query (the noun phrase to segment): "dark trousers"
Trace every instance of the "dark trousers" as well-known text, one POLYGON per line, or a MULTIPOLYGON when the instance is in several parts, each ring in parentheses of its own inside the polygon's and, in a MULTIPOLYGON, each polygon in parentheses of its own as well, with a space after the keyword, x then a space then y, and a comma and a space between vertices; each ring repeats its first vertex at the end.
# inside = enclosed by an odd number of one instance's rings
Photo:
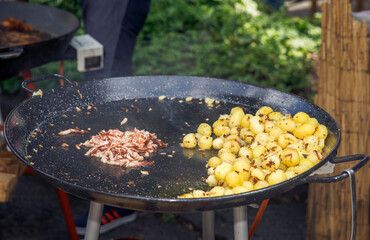
POLYGON ((83 21, 86 32, 92 36, 104 46, 104 68, 101 70, 86 72, 85 79, 89 80, 132 75, 132 59, 134 52, 137 37, 144 24, 150 8, 150 0, 82 0, 82 9, 83 21))

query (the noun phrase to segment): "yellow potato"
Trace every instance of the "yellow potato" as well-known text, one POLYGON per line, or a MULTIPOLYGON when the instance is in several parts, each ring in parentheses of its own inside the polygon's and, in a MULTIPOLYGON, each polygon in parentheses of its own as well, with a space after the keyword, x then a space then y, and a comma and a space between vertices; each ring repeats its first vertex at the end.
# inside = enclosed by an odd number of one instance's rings
POLYGON ((293 167, 299 164, 300 158, 298 153, 297 150, 289 148, 285 148, 287 149, 284 149, 281 156, 282 160, 282 163, 289 167, 293 167))
POLYGON ((198 145, 200 149, 205 150, 211 149, 212 146, 213 138, 209 136, 202 136, 199 140, 198 145))
POLYGON ((238 154, 240 157, 244 157, 250 159, 252 158, 253 154, 253 152, 251 148, 247 147, 241 147, 238 154))
POLYGON ((235 107, 231 109, 230 114, 231 115, 235 114, 235 113, 239 114, 243 114, 244 116, 244 110, 240 107, 235 107))
POLYGON ((318 137, 320 139, 326 139, 328 135, 328 131, 326 127, 327 126, 325 126, 321 124, 320 123, 317 127, 315 133, 314 131, 314 136, 318 137))
POLYGON ((273 109, 272 108, 267 106, 264 106, 262 107, 258 110, 257 111, 255 115, 257 116, 262 115, 268 115, 273 112, 273 109))
POLYGON ((192 193, 193 197, 196 198, 201 198, 205 197, 206 193, 202 190, 194 190, 192 193))
POLYGON ((216 186, 218 185, 218 181, 213 173, 211 176, 210 174, 206 180, 206 183, 210 186, 216 186))
POLYGON ((212 143, 212 147, 216 150, 218 150, 222 148, 224 143, 223 139, 221 138, 218 138, 214 139, 212 143))
POLYGON ((273 172, 267 177, 267 182, 270 184, 268 185, 272 185, 280 183, 288 179, 287 178, 287 177, 284 171, 280 169, 277 170, 273 172))
POLYGON ((315 132, 315 126, 313 124, 309 123, 305 123, 305 124, 298 126, 294 131, 294 136, 300 139, 304 139, 305 137, 310 136, 315 132))
POLYGON ((246 143, 249 144, 253 142, 255 137, 255 134, 247 128, 242 128, 240 131, 240 135, 239 135, 242 140, 246 143))
POLYGON ((299 141, 298 140, 295 136, 291 135, 293 134, 286 133, 281 135, 280 135, 278 139, 278 143, 283 149, 287 147, 288 145, 299 141))
POLYGON ((283 130, 284 131, 293 132, 296 127, 296 125, 293 119, 289 118, 285 118, 287 119, 280 120, 277 122, 277 126, 283 130))
POLYGON ((228 140, 230 141, 227 141, 223 144, 223 148, 231 149, 229 150, 234 154, 238 154, 241 147, 240 143, 238 141, 234 140, 228 140))
POLYGON ((220 126, 227 127, 228 125, 228 119, 219 119, 213 123, 212 127, 214 128, 220 126))
POLYGON ((275 126, 269 131, 269 135, 273 137, 275 139, 273 140, 277 140, 284 132, 282 129, 277 126, 275 126))
POLYGON ((313 164, 314 165, 315 165, 321 161, 323 157, 321 153, 318 151, 314 151, 310 152, 307 156, 307 160, 311 161, 313 164))
POLYGON ((265 172, 264 172, 259 168, 254 168, 252 169, 251 170, 251 176, 260 180, 264 180, 266 175, 265 172))
POLYGON ((222 153, 219 157, 223 162, 227 162, 232 163, 235 161, 236 157, 233 153, 229 151, 226 151, 222 153))
POLYGON ((233 190, 234 194, 238 194, 246 192, 251 191, 251 190, 244 186, 237 186, 233 188, 233 190))
POLYGON ((307 121, 307 123, 310 123, 316 126, 319 124, 318 120, 315 118, 309 118, 307 121))
POLYGON ((310 168, 314 166, 314 165, 310 160, 306 159, 300 159, 300 163, 299 164, 300 166, 305 165, 309 167, 310 168))
POLYGON ((268 182, 264 181, 258 181, 254 186, 254 190, 256 190, 264 188, 269 186, 268 182))
POLYGON ((221 158, 217 157, 213 156, 215 157, 210 158, 208 161, 208 166, 212 168, 214 168, 221 164, 222 162, 221 158))
POLYGON ((217 166, 215 170, 215 176, 218 181, 224 181, 225 178, 228 173, 232 171, 232 164, 231 164, 227 162, 223 162, 223 163, 217 166))
POLYGON ((270 120, 266 120, 264 124, 264 128, 266 133, 268 133, 277 125, 273 122, 275 121, 270 120))
POLYGON ((249 160, 245 158, 240 158, 236 160, 233 165, 233 170, 239 174, 244 181, 248 180, 250 176, 250 169, 251 169, 249 160))
POLYGON ((220 186, 216 186, 213 188, 208 192, 207 191, 207 196, 211 197, 224 196, 225 190, 225 188, 220 186))
POLYGON ((215 135, 219 137, 221 136, 230 134, 230 130, 231 131, 229 127, 223 126, 217 126, 215 127, 214 127, 213 131, 215 135))
POLYGON ((252 149, 253 154, 253 158, 259 158, 262 154, 266 152, 266 148, 262 145, 260 145, 256 146, 256 147, 252 149))
POLYGON ((244 187, 248 189, 248 191, 252 191, 253 189, 253 184, 249 181, 244 181, 242 185, 244 187))
POLYGON ((242 179, 240 175, 235 171, 232 171, 228 173, 225 178, 225 182, 229 187, 233 187, 232 188, 242 184, 244 179, 242 179))
POLYGON ((290 179, 298 175, 295 171, 286 171, 285 174, 288 180, 289 179, 290 179))
POLYGON ((205 123, 201 123, 198 127, 197 129, 197 133, 198 133, 204 136, 211 136, 212 134, 212 128, 209 124, 205 123))
POLYGON ((249 127, 251 131, 255 134, 256 134, 260 133, 264 131, 264 124, 261 118, 262 117, 256 116, 252 116, 250 119, 250 123, 249 127))
POLYGON ((183 144, 185 148, 195 148, 197 144, 197 139, 196 141, 195 135, 194 133, 190 133, 186 135, 185 136, 183 139, 183 144))
POLYGON ((230 128, 236 127, 240 126, 243 116, 244 118, 244 113, 242 109, 235 111, 232 113, 231 113, 228 124, 230 128))
POLYGON ((293 120, 297 123, 303 124, 307 122, 310 117, 307 113, 303 112, 299 112, 297 113, 293 116, 293 120))
POLYGON ((262 167, 267 170, 271 171, 275 171, 276 170, 280 167, 280 160, 279 156, 275 153, 271 153, 264 157, 262 159, 262 167))
POLYGON ((245 114, 242 119, 240 125, 242 128, 248 128, 250 124, 250 118, 254 115, 250 114, 245 114))
POLYGON ((278 121, 283 117, 283 116, 284 115, 279 112, 272 112, 268 114, 268 118, 277 122, 278 121))

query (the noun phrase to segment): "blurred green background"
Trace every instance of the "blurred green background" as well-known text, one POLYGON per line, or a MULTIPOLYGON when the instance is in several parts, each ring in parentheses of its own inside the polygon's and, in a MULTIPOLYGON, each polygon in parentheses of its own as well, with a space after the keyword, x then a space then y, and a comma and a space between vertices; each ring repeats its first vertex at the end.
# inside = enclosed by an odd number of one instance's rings
MULTIPOLYGON (((256 1, 248 0, 152 0, 151 9, 144 27, 139 36, 133 60, 134 75, 188 75, 221 78, 269 86, 298 94, 306 98, 312 98, 312 92, 307 93, 307 88, 311 89, 310 74, 313 70, 312 55, 319 51, 321 30, 320 25, 320 13, 313 19, 289 16, 282 7, 278 9, 274 9, 260 0, 256 1)), ((74 7, 74 0, 29 0, 33 3, 43 4, 67 10, 74 13, 81 19, 81 9, 79 0, 74 7)), ((83 74, 77 71, 76 61, 65 61, 65 75, 72 80, 83 81, 83 74)), ((31 70, 34 77, 59 72, 59 62, 54 62, 31 70)), ((84 34, 82 21, 81 27, 77 34, 84 34)), ((48 88, 53 87, 54 82, 50 85, 41 87, 48 88)), ((14 79, 9 82, 19 81, 14 79)), ((5 81, 2 85, 3 90, 5 81)))

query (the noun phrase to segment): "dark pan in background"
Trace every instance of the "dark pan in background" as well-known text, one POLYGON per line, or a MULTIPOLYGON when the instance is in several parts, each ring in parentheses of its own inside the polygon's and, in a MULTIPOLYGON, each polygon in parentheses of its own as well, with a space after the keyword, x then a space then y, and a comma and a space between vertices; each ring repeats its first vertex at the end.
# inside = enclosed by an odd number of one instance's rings
POLYGON ((71 40, 80 25, 79 19, 72 13, 56 8, 41 5, 22 2, 8 2, 0 1, 0 22, 10 17, 25 21, 25 23, 30 25, 34 28, 45 32, 53 36, 53 39, 46 40, 31 44, 12 47, 6 47, 0 48, 0 80, 3 80, 12 77, 22 71, 30 69, 47 63, 60 58, 68 47, 71 40))

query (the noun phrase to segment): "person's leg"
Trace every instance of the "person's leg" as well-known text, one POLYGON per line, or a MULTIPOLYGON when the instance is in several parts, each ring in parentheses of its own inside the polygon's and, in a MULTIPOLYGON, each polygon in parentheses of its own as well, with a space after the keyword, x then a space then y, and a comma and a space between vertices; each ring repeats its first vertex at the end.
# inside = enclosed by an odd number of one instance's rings
POLYGON ((83 21, 86 33, 89 34, 104 46, 104 68, 101 70, 87 72, 85 75, 86 80, 110 77, 114 60, 117 45, 120 35, 122 21, 126 12, 129 0, 81 0, 83 21))
POLYGON ((143 27, 150 9, 150 0, 130 0, 128 4, 125 16, 122 22, 120 32, 119 39, 117 43, 115 55, 114 60, 112 67, 112 77, 121 76, 125 76, 132 75, 132 58, 134 53, 137 37, 142 28, 143 27))

